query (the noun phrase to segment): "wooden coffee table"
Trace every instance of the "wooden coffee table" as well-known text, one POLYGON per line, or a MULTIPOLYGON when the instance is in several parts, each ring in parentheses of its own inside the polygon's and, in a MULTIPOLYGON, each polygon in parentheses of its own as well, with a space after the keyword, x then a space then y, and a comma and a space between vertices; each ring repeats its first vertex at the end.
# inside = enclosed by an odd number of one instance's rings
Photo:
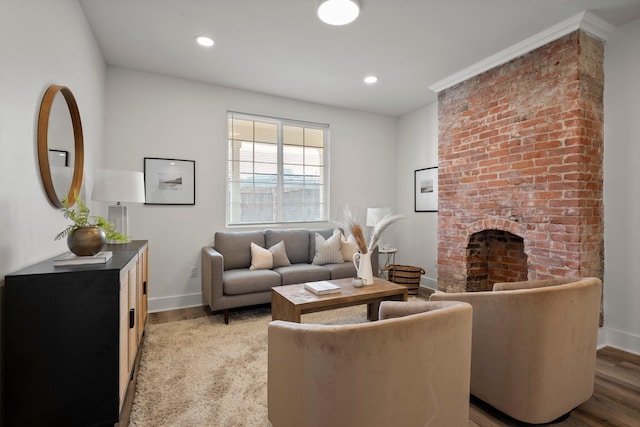
POLYGON ((408 301, 408 291, 406 287, 378 278, 374 278, 374 284, 365 286, 359 288, 353 287, 351 278, 327 281, 341 287, 341 292, 327 295, 317 295, 304 288, 304 283, 300 284, 280 286, 272 288, 271 300, 272 320, 284 320, 300 323, 301 314, 309 313, 356 305, 367 304, 367 319, 372 320, 378 320, 378 310, 381 301, 386 300, 408 301))

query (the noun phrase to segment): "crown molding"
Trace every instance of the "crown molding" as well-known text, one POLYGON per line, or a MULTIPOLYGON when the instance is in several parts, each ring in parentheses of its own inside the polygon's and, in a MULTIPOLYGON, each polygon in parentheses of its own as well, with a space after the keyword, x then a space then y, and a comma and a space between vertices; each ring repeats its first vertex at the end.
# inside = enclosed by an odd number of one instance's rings
POLYGON ((606 21, 585 10, 537 34, 511 46, 452 75, 429 86, 429 89, 437 93, 452 86, 509 61, 547 44, 579 29, 584 30, 595 37, 604 41, 613 33, 615 27, 606 21))

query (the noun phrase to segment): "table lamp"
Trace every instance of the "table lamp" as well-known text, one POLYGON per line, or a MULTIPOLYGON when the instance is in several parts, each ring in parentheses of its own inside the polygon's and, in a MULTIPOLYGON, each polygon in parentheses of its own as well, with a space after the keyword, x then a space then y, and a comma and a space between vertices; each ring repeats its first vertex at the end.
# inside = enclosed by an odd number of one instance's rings
MULTIPOLYGON (((97 170, 92 196, 92 200, 116 202, 116 205, 109 206, 108 217, 108 221, 112 223, 117 231, 126 236, 129 236, 128 217, 128 213, 127 206, 122 205, 121 202, 136 203, 144 203, 145 199, 144 176, 143 172, 106 169, 101 170, 97 170)), ((123 242, 109 241, 108 243, 125 243, 123 242)))
MULTIPOLYGON (((372 207, 367 209, 366 226, 372 227, 372 232, 377 223, 379 223, 384 217, 392 212, 390 207, 372 207)), ((382 249, 384 246, 380 239, 379 245, 382 249)))

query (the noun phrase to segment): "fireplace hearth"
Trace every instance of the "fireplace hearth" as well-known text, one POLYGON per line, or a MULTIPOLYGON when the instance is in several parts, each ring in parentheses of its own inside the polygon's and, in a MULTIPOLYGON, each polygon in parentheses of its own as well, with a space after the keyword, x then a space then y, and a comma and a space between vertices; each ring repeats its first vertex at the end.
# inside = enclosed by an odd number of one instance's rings
POLYGON ((528 268, 527 263, 527 256, 524 251, 524 242, 523 238, 508 232, 500 230, 486 230, 472 234, 466 249, 467 263, 467 278, 466 291, 470 292, 477 291, 491 291, 495 282, 523 281, 527 279, 528 268))

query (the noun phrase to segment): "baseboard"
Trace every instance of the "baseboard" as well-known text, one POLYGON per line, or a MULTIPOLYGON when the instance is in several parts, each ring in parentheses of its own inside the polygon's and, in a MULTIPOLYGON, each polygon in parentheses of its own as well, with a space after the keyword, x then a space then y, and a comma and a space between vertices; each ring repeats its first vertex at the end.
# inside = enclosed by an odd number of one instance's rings
MULTIPOLYGON (((605 345, 638 355, 640 355, 640 336, 625 332, 616 330, 605 326, 604 331, 604 341, 605 345)), ((600 344, 600 338, 598 343, 600 344)))
POLYGON ((603 327, 599 327, 598 329, 597 344, 597 349, 599 350, 607 346, 606 337, 606 331, 603 327))
POLYGON ((432 278, 424 276, 421 276, 420 282, 420 286, 428 288, 434 291, 438 289, 438 284, 437 279, 432 278))
POLYGON ((189 294, 158 298, 149 298, 148 303, 148 309, 149 313, 160 312, 178 309, 201 306, 205 305, 201 292, 196 294, 189 294))

